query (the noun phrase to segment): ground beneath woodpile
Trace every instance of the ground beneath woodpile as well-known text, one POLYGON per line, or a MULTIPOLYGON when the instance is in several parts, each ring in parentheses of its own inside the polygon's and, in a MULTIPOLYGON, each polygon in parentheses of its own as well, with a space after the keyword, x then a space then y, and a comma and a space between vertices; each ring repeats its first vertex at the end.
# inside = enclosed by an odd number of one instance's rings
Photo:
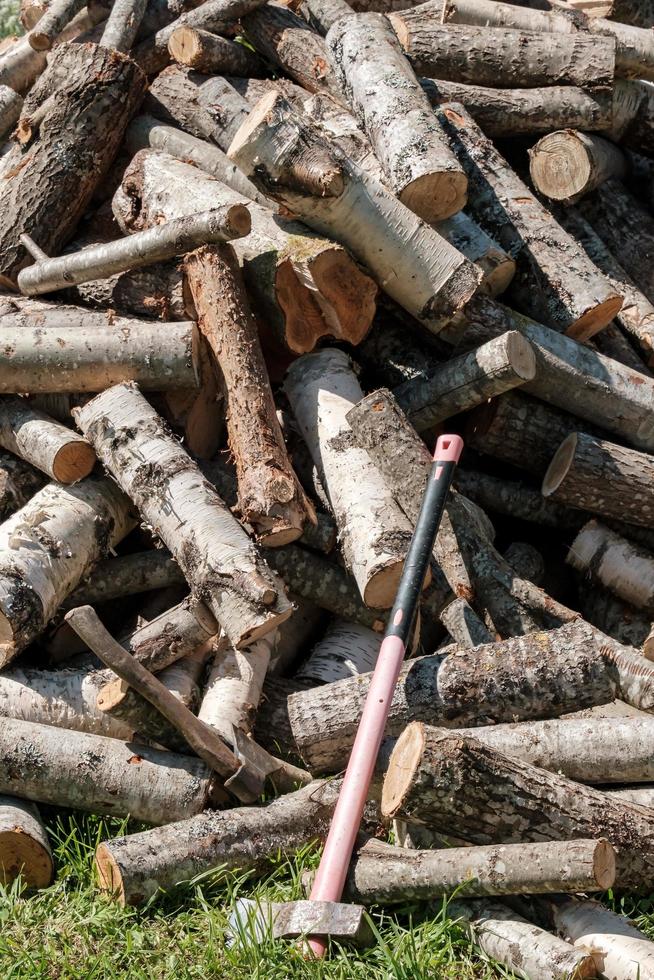
MULTIPOLYGON (((121 909, 101 895, 94 886, 92 859, 98 841, 125 833, 126 822, 41 807, 58 867, 54 886, 32 895, 21 891, 18 881, 10 889, 0 889, 0 967, 4 980, 43 978, 78 980, 174 980, 197 978, 221 980, 284 980, 288 978, 396 980, 468 980, 515 976, 480 956, 442 902, 401 906, 394 915, 372 909, 372 923, 377 935, 377 944, 363 954, 335 947, 329 960, 321 964, 308 964, 289 943, 270 941, 228 949, 225 942, 227 922, 235 897, 244 896, 260 899, 287 900, 302 897, 300 878, 303 870, 317 866, 317 850, 307 850, 291 862, 284 861, 265 879, 232 876, 223 883, 215 872, 151 903, 144 909, 121 909)), ((606 896, 607 905, 634 918, 641 929, 654 939, 654 897, 635 901, 606 896)))

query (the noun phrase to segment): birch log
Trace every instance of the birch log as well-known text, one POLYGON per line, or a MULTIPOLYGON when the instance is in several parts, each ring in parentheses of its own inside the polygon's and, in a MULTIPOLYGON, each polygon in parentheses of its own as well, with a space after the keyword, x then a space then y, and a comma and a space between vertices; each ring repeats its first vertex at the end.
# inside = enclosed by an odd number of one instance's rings
POLYGON ((12 796, 1 795, 0 800, 0 879, 5 886, 10 885, 19 875, 28 888, 45 888, 51 884, 54 876, 54 862, 46 831, 36 807, 12 796))
MULTIPOLYGON (((405 662, 390 710, 386 735, 398 735, 412 719, 448 727, 476 726, 520 719, 535 719, 563 714, 578 707, 610 701, 615 697, 617 669, 601 658, 602 634, 590 632, 574 623, 560 628, 463 650, 453 647, 452 651, 405 662)), ((290 695, 282 707, 272 701, 261 707, 257 722, 257 737, 266 745, 273 739, 299 752, 312 772, 339 772, 346 764, 372 675, 364 674, 290 695)))
POLYGON ((440 124, 429 111, 428 101, 402 52, 387 18, 380 14, 371 13, 339 19, 327 35, 327 45, 343 91, 359 119, 388 178, 391 187, 401 202, 425 220, 431 222, 443 220, 458 212, 466 203, 467 180, 451 149, 440 124))
POLYGON ((509 166, 461 105, 436 110, 451 139, 453 147, 470 180, 470 212, 490 235, 500 235, 500 241, 517 263, 516 275, 511 284, 510 295, 523 311, 536 316, 550 326, 581 341, 587 340, 609 323, 622 306, 622 298, 588 258, 583 250, 554 219, 509 166))
POLYGON ((206 74, 254 77, 265 76, 266 68, 260 58, 245 45, 201 29, 186 27, 181 27, 174 31, 168 42, 169 53, 176 62, 206 74))
POLYGON ((184 266, 197 313, 199 326, 214 355, 224 381, 226 393, 229 446, 237 470, 239 510, 243 519, 252 525, 261 544, 278 547, 300 538, 306 520, 315 522, 315 513, 292 468, 277 417, 267 369, 260 343, 256 320, 252 313, 233 249, 204 247, 186 256, 184 266))
POLYGON ((39 492, 22 508, 0 526, 0 665, 5 665, 41 632, 58 607, 96 560, 101 558, 129 532, 135 523, 127 500, 113 483, 103 478, 90 477, 71 488, 52 483, 39 492))
POLYGON ((542 137, 529 151, 531 180, 536 190, 550 199, 572 204, 607 180, 614 178, 621 179, 626 176, 627 167, 624 155, 613 143, 595 134, 587 134, 572 130, 559 130, 542 137))
POLYGON ((129 52, 136 37, 145 12, 148 0, 115 0, 110 12, 100 43, 103 46, 121 52, 129 52))
POLYGON ((379 634, 366 627, 340 619, 335 619, 327 629, 324 635, 313 647, 306 661, 294 675, 294 679, 314 685, 329 683, 373 670, 379 653, 380 645, 379 634))
POLYGON ((388 608, 392 605, 411 536, 411 527, 393 499, 387 487, 364 452, 348 443, 349 426, 346 421, 346 413, 363 396, 349 358, 342 351, 330 349, 299 359, 292 364, 285 383, 285 391, 328 494, 339 529, 345 562, 355 579, 364 603, 375 608, 388 608))
POLYGON ((247 735, 251 730, 259 702, 264 681, 269 665, 275 637, 269 634, 243 651, 228 648, 216 653, 208 676, 198 714, 198 718, 216 731, 228 742, 233 743, 235 728, 247 735))
POLYGON ((134 631, 121 638, 121 643, 131 654, 138 661, 152 673, 158 673, 180 659, 185 658, 199 651, 207 653, 218 632, 218 625, 205 606, 190 599, 186 599, 134 631))
POLYGON ((570 840, 591 834, 607 838, 616 850, 616 888, 649 889, 653 874, 651 841, 652 825, 650 815, 640 807, 611 797, 599 791, 510 758, 470 738, 464 738, 455 733, 442 733, 423 724, 413 723, 407 727, 394 748, 384 783, 381 806, 383 815, 422 823, 435 830, 449 833, 454 825, 459 836, 475 844, 533 842, 541 840, 570 840))
POLYGON ((294 112, 289 103, 274 92, 262 98, 234 138, 228 154, 256 183, 321 233, 332 235, 350 247, 392 298, 434 332, 442 326, 442 320, 464 305, 476 289, 480 278, 479 272, 445 241, 333 146, 328 144, 314 125, 294 112))
POLYGON ((76 327, 47 327, 18 328, 0 323, 0 393, 28 392, 32 394, 58 392, 95 392, 125 381, 134 381, 145 389, 158 391, 183 388, 198 388, 199 381, 197 326, 191 322, 162 324, 145 321, 131 321, 129 332, 119 330, 102 315, 103 326, 95 326, 87 332, 76 327))
POLYGON ((558 934, 578 949, 590 952, 601 976, 619 978, 623 980, 650 980, 654 975, 654 943, 623 916, 619 915, 596 902, 586 901, 570 898, 548 904, 553 924, 558 934))
POLYGON ((510 332, 472 352, 453 359, 438 367, 426 382, 419 379, 407 382, 395 389, 393 393, 399 405, 419 432, 428 429, 461 412, 466 411, 485 401, 534 378, 536 371, 535 355, 529 342, 516 332, 510 332))
POLYGON ((441 614, 440 619, 455 643, 465 648, 470 648, 483 644, 493 642, 494 638, 485 624, 465 599, 457 598, 446 606, 441 614))
POLYGON ((26 97, 18 128, 19 140, 8 153, 0 200, 0 273, 5 284, 11 285, 25 261, 25 252, 19 236, 27 232, 47 254, 55 253, 69 239, 118 150, 127 124, 143 93, 144 78, 133 62, 125 56, 91 44, 68 44, 57 47, 47 70, 26 97), (60 165, 61 156, 66 155, 66 168, 62 171, 60 165))
POLYGON ((263 807, 242 807, 216 812, 208 811, 188 820, 101 843, 96 852, 95 862, 101 889, 121 905, 143 905, 160 890, 166 891, 179 883, 191 880, 199 874, 211 871, 228 874, 234 871, 262 871, 282 855, 292 856, 302 846, 324 838, 327 832, 340 787, 340 780, 316 782, 293 793, 285 795, 263 807))
POLYGON ((615 875, 615 858, 612 846, 605 840, 586 840, 423 850, 395 847, 371 838, 355 855, 350 867, 346 887, 348 901, 366 904, 380 904, 433 899, 456 891, 456 898, 510 894, 543 894, 554 892, 600 891, 612 886, 615 875))
POLYGON ((135 502, 142 516, 152 525, 171 551, 196 595, 205 600, 235 647, 247 646, 292 614, 280 581, 271 573, 223 502, 179 444, 168 433, 162 420, 133 385, 121 385, 108 390, 77 411, 76 420, 94 446, 98 456, 135 502))
POLYGON ((95 464, 95 455, 91 446, 74 432, 35 409, 25 399, 0 397, 0 445, 30 463, 53 479, 65 484, 75 483, 89 475, 95 464))
POLYGON ((42 487, 45 481, 40 473, 22 460, 6 453, 0 451, 0 522, 4 520, 21 507, 42 487))
POLYGON ((284 219, 200 171, 165 154, 151 152, 137 154, 124 175, 122 198, 114 198, 114 212, 127 231, 133 231, 157 223, 162 215, 170 219, 214 207, 219 203, 246 203, 251 214, 252 230, 247 238, 236 240, 234 247, 245 274, 246 284, 262 313, 265 335, 286 352, 303 353, 314 348, 321 338, 329 336, 357 345, 368 331, 375 311, 377 288, 341 245, 314 234, 301 223, 284 219))
POLYGON ((583 527, 572 543, 566 562, 579 571, 590 575, 617 596, 639 609, 644 609, 649 615, 654 615, 654 558, 649 552, 627 540, 599 522, 592 520, 583 527))
POLYGON ((650 528, 654 520, 654 457, 576 431, 567 437, 557 451, 543 479, 542 493, 572 507, 650 528))
POLYGON ((200 759, 157 750, 112 738, 67 731, 65 739, 58 728, 5 718, 3 722, 0 737, 0 793, 21 793, 24 799, 108 815, 125 816, 155 824, 184 819, 225 798, 222 789, 216 786, 213 774, 200 759))
POLYGON ((37 51, 50 50, 56 38, 77 13, 81 10, 84 5, 85 0, 53 0, 48 5, 47 9, 33 29, 28 33, 27 38, 31 47, 37 51))
POLYGON ((443 103, 456 102, 463 105, 487 136, 493 139, 518 135, 535 134, 563 128, 579 129, 586 132, 609 129, 613 120, 611 91, 606 89, 588 90, 572 86, 549 86, 545 88, 500 88, 471 85, 440 79, 422 78, 421 83, 432 105, 437 106, 443 103))

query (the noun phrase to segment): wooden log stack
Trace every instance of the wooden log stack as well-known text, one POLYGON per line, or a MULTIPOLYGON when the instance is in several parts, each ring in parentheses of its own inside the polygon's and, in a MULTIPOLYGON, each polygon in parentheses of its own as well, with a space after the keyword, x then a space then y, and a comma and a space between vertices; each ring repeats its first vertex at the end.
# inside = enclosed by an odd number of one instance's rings
POLYGON ((118 0, 82 6, 81 0, 21 0, 25 35, 0 51, 0 446, 0 881, 46 887, 56 871, 38 803, 135 818, 153 826, 99 845, 98 886, 120 904, 144 905, 160 890, 209 872, 258 871, 326 834, 344 770, 416 521, 436 436, 459 431, 467 445, 440 527, 374 777, 362 840, 352 860, 345 896, 366 905, 426 902, 457 892, 451 911, 486 955, 529 978, 654 976, 654 946, 635 927, 587 895, 611 889, 652 892, 654 881, 654 64, 653 0, 426 0, 118 0))

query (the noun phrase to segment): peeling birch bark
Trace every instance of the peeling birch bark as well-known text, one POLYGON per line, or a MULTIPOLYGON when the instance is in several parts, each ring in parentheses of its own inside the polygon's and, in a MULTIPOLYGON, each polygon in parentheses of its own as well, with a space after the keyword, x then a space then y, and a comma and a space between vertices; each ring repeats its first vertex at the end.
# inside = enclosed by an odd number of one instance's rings
POLYGON ((314 685, 329 683, 373 670, 379 653, 380 645, 380 635, 367 627, 336 618, 330 625, 323 636, 313 647, 308 657, 301 667, 294 675, 294 679, 314 685))
POLYGON ((573 203, 594 190, 607 180, 615 178, 619 180, 626 176, 627 166, 623 153, 612 143, 598 135, 569 130, 553 132, 543 137, 529 151, 531 181, 538 192, 549 198, 567 203, 573 203))
POLYGON ((76 412, 76 420, 94 446, 98 456, 133 499, 142 515, 156 530, 175 558, 196 595, 203 599, 221 624, 231 643, 237 647, 247 646, 288 618, 292 610, 279 580, 274 576, 222 501, 181 446, 168 433, 163 422, 134 386, 120 385, 106 391, 76 412))
POLYGON ((566 562, 579 571, 591 576, 620 598, 634 606, 654 616, 654 559, 650 553, 622 537, 601 523, 591 520, 583 527, 572 543, 566 562))
POLYGON ((169 53, 176 62, 206 74, 228 75, 248 77, 261 77, 266 75, 266 67, 259 57, 244 45, 201 29, 188 27, 181 27, 174 31, 168 42, 169 53))
POLYGON ((54 479, 65 484, 72 484, 89 475, 96 462, 95 453, 87 441, 68 428, 35 409, 25 399, 0 397, 0 446, 17 455, 54 479))
POLYGON ((9 885, 20 875, 28 888, 45 888, 51 884, 54 876, 54 862, 46 831, 37 808, 14 797, 2 795, 0 799, 0 878, 5 886, 9 885))

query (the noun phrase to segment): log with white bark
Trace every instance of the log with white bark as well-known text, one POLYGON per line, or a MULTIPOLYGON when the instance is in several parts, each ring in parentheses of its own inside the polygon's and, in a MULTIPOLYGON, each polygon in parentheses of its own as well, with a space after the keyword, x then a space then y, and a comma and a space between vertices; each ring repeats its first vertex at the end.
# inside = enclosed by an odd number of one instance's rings
POLYGON ((22 398, 0 397, 0 446, 17 455, 54 479, 65 484, 75 483, 89 475, 96 462, 95 455, 89 443, 75 432, 32 407, 29 402, 22 398))
MULTIPOLYGON (((565 336, 513 311, 488 297, 478 296, 465 309, 465 325, 461 320, 443 332, 443 338, 466 349, 470 349, 510 329, 517 329, 530 341, 536 354, 537 366, 535 379, 524 385, 524 391, 618 436, 637 448, 646 451, 654 451, 654 428, 652 412, 654 405, 654 380, 565 336)), ((513 392, 501 398, 522 397, 522 393, 513 392)))
POLYGON ((234 204, 167 222, 128 237, 55 258, 45 258, 22 270, 18 277, 18 287, 25 295, 35 295, 63 289, 76 284, 110 276, 116 273, 166 260, 187 253, 204 244, 219 243, 247 236, 252 228, 249 213, 244 205, 234 204))
POLYGON ((286 100, 273 92, 262 98, 234 138, 228 154, 261 188, 301 217, 312 227, 341 241, 363 262, 391 297, 429 328, 438 333, 443 320, 462 307, 473 294, 481 277, 473 265, 351 161, 334 145, 328 144, 316 126, 296 112, 286 100))
POLYGON ((616 145, 597 135, 568 129, 553 132, 541 138, 529 151, 531 180, 537 191, 549 198, 567 203, 573 203, 599 186, 607 180, 614 178, 621 179, 626 176, 627 167, 624 155, 616 145))
POLYGON ((244 35, 254 48, 270 63, 282 69, 284 74, 297 82, 309 92, 337 92, 337 86, 327 47, 322 37, 310 27, 288 7, 278 3, 265 3, 241 19, 244 35))
POLYGON ((126 52, 130 51, 137 35, 144 16, 148 0, 114 0, 111 10, 100 41, 100 45, 121 52, 126 52))
MULTIPOLYGON (((618 670, 599 653, 603 645, 601 635, 575 623, 556 629, 463 650, 454 647, 452 651, 407 661, 402 669, 390 711, 386 734, 397 736, 411 720, 420 720, 450 728, 556 716, 584 705, 609 702, 615 695, 618 670)), ((282 703, 273 699, 260 707, 256 730, 262 743, 270 745, 277 739, 288 749, 297 750, 312 772, 339 772, 346 764, 372 674, 364 674, 289 695, 282 703)))
POLYGON ((516 275, 511 284, 509 294, 520 308, 556 329, 582 341, 587 340, 609 323, 622 306, 622 297, 592 263, 584 251, 533 195, 462 106, 455 104, 435 110, 451 138, 453 147, 470 180, 470 213, 489 234, 497 236, 517 264, 516 275))
POLYGON ((173 389, 199 387, 199 362, 197 326, 191 321, 164 324, 145 321, 127 321, 132 327, 125 331, 100 313, 100 323, 89 322, 88 328, 47 326, 13 327, 0 322, 0 393, 96 392, 125 381, 134 381, 146 390, 159 391, 173 389))
POLYGON ((0 795, 0 879, 5 886, 9 885, 20 875, 27 888, 45 888, 51 884, 54 876, 54 862, 47 834, 39 813, 35 806, 12 796, 0 795))
POLYGON ((176 62, 206 74, 228 75, 250 77, 264 76, 267 72, 262 60, 245 45, 201 29, 189 27, 180 27, 174 31, 168 42, 168 49, 171 56, 176 62))
POLYGON ((0 793, 20 794, 23 799, 109 815, 125 816, 155 824, 178 820, 200 813, 207 807, 224 799, 224 792, 207 766, 200 759, 157 750, 112 738, 70 731, 63 738, 61 730, 50 726, 4 718, 0 733, 0 793))
POLYGON ((0 451, 0 521, 4 520, 21 507, 42 487, 45 481, 41 473, 19 458, 0 451))
POLYGON ((388 608, 392 605, 411 537, 411 526, 393 499, 386 485, 364 451, 348 443, 349 429, 345 415, 363 396, 347 354, 331 348, 299 359, 291 365, 284 389, 329 497, 339 530, 346 565, 356 580, 362 598, 367 605, 378 608, 388 608))
POLYGON ((79 605, 93 605, 114 599, 165 588, 169 586, 184 584, 185 580, 177 564, 166 551, 153 549, 115 557, 99 562, 85 579, 66 600, 61 608, 67 609, 79 605))
POLYGON ((329 31, 327 43, 342 89, 360 121, 387 176, 390 186, 404 205, 429 222, 443 220, 458 212, 466 203, 467 179, 449 144, 440 124, 429 111, 428 100, 405 58, 388 21, 383 15, 373 13, 340 19, 329 31))
POLYGON ((593 957, 586 950, 576 950, 572 946, 526 919, 504 904, 487 900, 461 902, 455 901, 449 906, 449 915, 463 921, 472 940, 492 961, 501 963, 512 973, 521 974, 531 980, 580 980, 597 977, 598 973, 593 957))
POLYGON ((239 651, 230 646, 216 653, 209 671, 198 713, 198 718, 219 733, 225 741, 233 742, 235 728, 246 734, 250 732, 259 702, 264 681, 269 665, 276 634, 269 634, 244 650, 239 651))
POLYGON ((553 129, 572 128, 587 131, 607 130, 612 122, 612 106, 610 89, 589 90, 572 86, 554 86, 543 88, 493 88, 437 79, 422 78, 421 83, 432 105, 437 106, 442 103, 455 102, 462 104, 489 137, 494 138, 548 132, 553 129))
POLYGON ((48 5, 47 9, 36 25, 27 33, 27 40, 33 49, 39 51, 46 51, 51 49, 56 38, 77 13, 85 6, 85 0, 53 0, 48 5))
POLYGON ((414 722, 405 729, 393 750, 384 782, 381 807, 384 817, 399 817, 447 833, 454 827, 458 836, 475 844, 536 842, 542 840, 571 840, 590 836, 607 838, 616 850, 616 888, 650 889, 654 871, 651 815, 641 807, 612 797, 600 791, 511 758, 472 739, 414 722))
POLYGON ((437 23, 431 2, 415 8, 389 14, 389 19, 408 58, 417 74, 437 79, 441 77, 458 82, 501 87, 530 88, 552 84, 564 84, 586 88, 610 87, 613 82, 615 66, 615 41, 610 37, 588 36, 579 32, 572 34, 553 34, 530 30, 513 30, 437 23))
POLYGON ((114 200, 114 212, 126 230, 133 231, 156 224, 165 216, 167 220, 228 203, 246 203, 252 217, 252 232, 245 238, 234 241, 234 248, 243 267, 247 286, 262 313, 264 336, 287 352, 302 353, 313 349, 321 338, 329 336, 357 345, 368 332, 375 311, 377 287, 341 245, 313 233, 301 223, 280 217, 194 167, 159 152, 147 151, 136 155, 125 174, 122 198, 118 192, 114 200))
POLYGON ((128 122, 142 96, 145 79, 134 63, 126 56, 95 45, 66 43, 58 47, 51 57, 48 68, 26 97, 17 130, 18 140, 8 152, 0 200, 0 273, 4 284, 12 283, 27 258, 19 235, 27 232, 47 254, 55 253, 70 237, 116 154, 128 122), (66 156, 66 168, 61 168, 62 154, 66 156))
POLYGON ((492 643, 494 638, 485 624, 465 599, 461 598, 456 598, 445 607, 440 617, 441 621, 447 630, 450 636, 455 643, 465 648, 471 648, 481 644, 492 643))
POLYGON ((601 523, 591 520, 584 526, 572 543, 566 561, 577 570, 591 576, 620 598, 634 606, 654 616, 654 558, 649 552, 627 540, 601 523))
POLYGON ((492 895, 567 893, 600 891, 612 886, 615 875, 615 860, 613 848, 606 840, 580 840, 424 850, 397 847, 372 839, 357 851, 350 866, 346 887, 347 900, 367 904, 380 904, 433 899, 456 891, 457 898, 492 895))
POLYGON ((0 665, 4 665, 29 644, 44 628, 61 603, 76 586, 95 561, 104 557, 134 526, 135 520, 127 499, 112 482, 103 478, 89 477, 72 487, 51 483, 38 493, 21 509, 0 525, 0 665))
POLYGON ((601 976, 626 980, 650 980, 654 975, 654 943, 628 919, 610 910, 597 902, 569 898, 545 902, 553 928, 564 939, 578 949, 590 953, 601 976))
POLYGON ((205 601, 220 623, 231 643, 237 647, 246 646, 288 617, 292 610, 279 580, 269 569, 216 492, 202 476, 197 466, 167 430, 163 422, 134 385, 118 385, 106 391, 76 411, 76 420, 93 445, 99 458, 136 504, 143 518, 154 527, 177 561, 194 593, 205 601))
POLYGON ((470 409, 534 378, 536 371, 536 361, 532 346, 518 332, 509 332, 496 340, 491 341, 472 352, 453 359, 439 366, 426 382, 419 379, 407 382, 395 389, 393 393, 399 405, 419 432, 437 425, 452 416, 470 409))
POLYGON ((314 685, 329 683, 373 670, 379 653, 380 645, 379 634, 364 626, 337 618, 330 625, 323 636, 313 647, 306 660, 294 675, 294 679, 314 685))
POLYGON ((580 432, 575 432, 567 436, 555 454, 543 479, 542 494, 574 508, 582 509, 599 515, 651 528, 654 518, 654 457, 580 432))
POLYGON ((646 81, 616 79, 613 90, 612 103, 612 117, 606 128, 606 135, 612 140, 637 152, 651 156, 654 149, 654 91, 650 83, 646 81))
POLYGON ((284 545, 300 538, 306 521, 315 522, 315 512, 299 482, 290 462, 277 416, 256 322, 249 303, 235 253, 231 247, 203 247, 186 256, 184 267, 196 310, 199 327, 217 361, 226 391, 227 428, 230 452, 235 461, 238 484, 238 504, 241 517, 253 527, 259 541, 269 547, 284 545))
POLYGON ((95 862, 101 889, 121 905, 143 905, 160 890, 166 891, 178 884, 210 871, 228 874, 234 871, 262 871, 282 855, 290 856, 305 845, 325 838, 340 788, 340 780, 316 782, 293 793, 285 795, 263 807, 244 807, 216 812, 208 811, 193 818, 151 830, 103 842, 97 848, 95 862))
POLYGON ((289 5, 317 31, 322 35, 326 35, 331 26, 342 16, 351 16, 354 12, 353 6, 343 0, 295 0, 289 5))
POLYGON ((618 799, 622 799, 645 807, 654 808, 654 788, 649 786, 637 786, 635 787, 625 787, 617 789, 607 788, 606 790, 607 794, 618 799))

